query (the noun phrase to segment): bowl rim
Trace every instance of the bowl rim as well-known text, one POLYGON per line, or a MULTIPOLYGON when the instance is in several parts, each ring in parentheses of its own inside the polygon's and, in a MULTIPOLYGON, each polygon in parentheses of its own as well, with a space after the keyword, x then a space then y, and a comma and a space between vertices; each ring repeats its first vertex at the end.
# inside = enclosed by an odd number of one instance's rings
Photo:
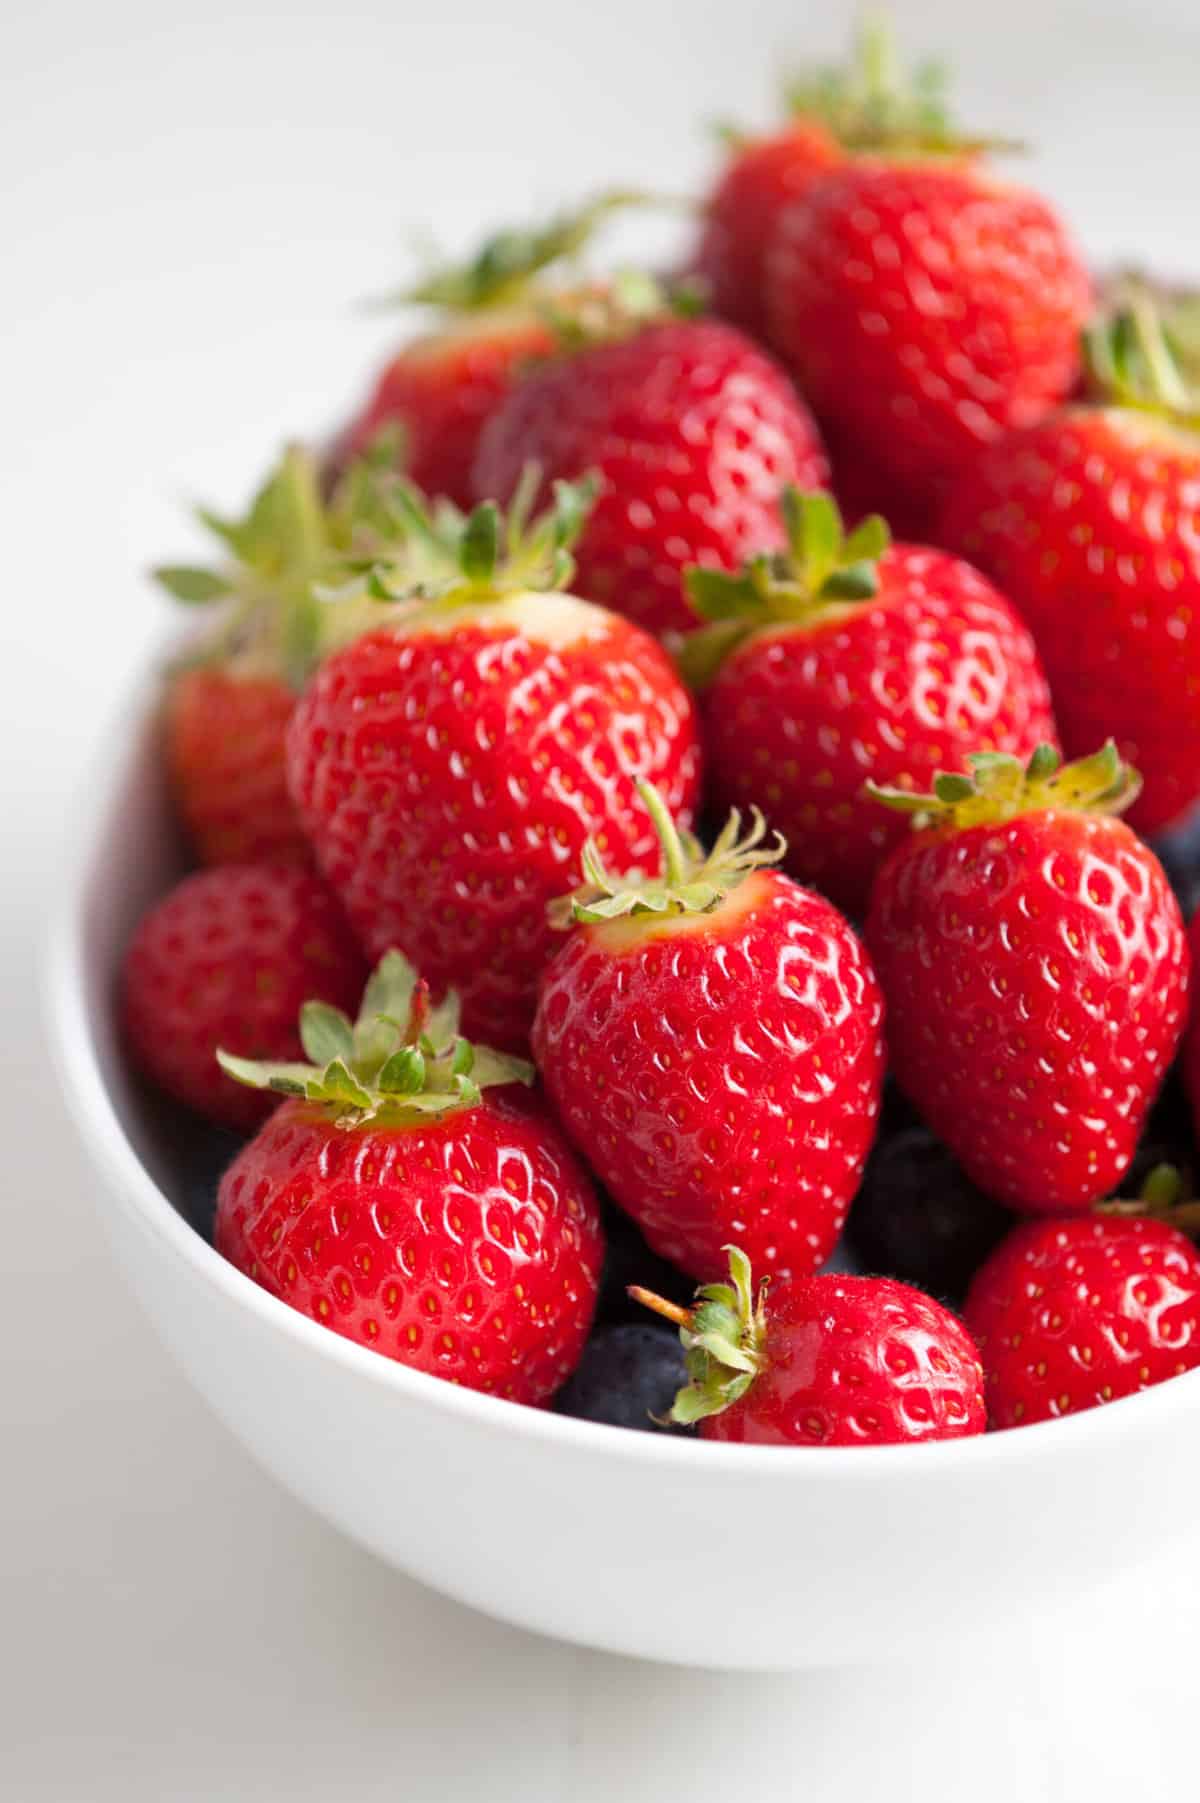
POLYGON ((85 909, 104 833, 112 820, 114 803, 129 770, 136 735, 153 715, 161 683, 161 649, 100 722, 101 734, 81 748, 88 779, 69 800, 60 846, 60 889, 43 946, 42 985, 51 1049, 69 1111, 86 1151, 99 1163, 107 1188, 167 1257, 186 1266, 203 1285, 300 1348, 420 1407, 444 1411, 485 1431, 617 1458, 632 1467, 754 1478, 779 1483, 877 1483, 886 1475, 936 1482, 951 1469, 962 1475, 1088 1454, 1100 1441, 1129 1431, 1135 1406, 1141 1431, 1153 1429, 1155 1412, 1165 1420, 1185 1413, 1200 1394, 1200 1367, 1104 1406, 1010 1430, 948 1440, 865 1447, 756 1446, 637 1432, 512 1403, 410 1368, 328 1329, 263 1289, 229 1263, 177 1210, 138 1157, 119 1119, 100 1066, 86 1008, 85 909))

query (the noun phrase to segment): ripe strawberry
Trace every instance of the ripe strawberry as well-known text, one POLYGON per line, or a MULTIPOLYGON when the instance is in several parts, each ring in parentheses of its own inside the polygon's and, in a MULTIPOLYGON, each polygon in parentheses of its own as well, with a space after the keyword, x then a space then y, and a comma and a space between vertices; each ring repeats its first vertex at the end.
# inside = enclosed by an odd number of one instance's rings
POLYGON ((542 1404, 568 1378, 583 1350, 595 1302, 603 1249, 597 1204, 589 1180, 540 1106, 503 1086, 532 1080, 531 1068, 459 1038, 455 998, 431 1013, 426 989, 402 958, 386 955, 368 986, 356 1026, 336 1009, 309 1003, 300 1019, 308 1064, 260 1065, 222 1055, 222 1065, 240 1080, 289 1097, 231 1165, 220 1186, 216 1231, 217 1249, 263 1288, 347 1338, 431 1375, 528 1404, 542 1404))
POLYGON ((882 1000, 872 968, 854 932, 828 903, 770 868, 780 851, 762 848, 762 817, 741 841, 735 813, 707 858, 692 836, 678 832, 660 798, 643 784, 643 798, 661 839, 662 876, 610 875, 593 844, 584 855, 587 883, 564 910, 577 924, 544 974, 533 1038, 535 1060, 567 1131, 612 1197, 636 1219, 652 1249, 698 1278, 711 1278, 724 1267, 724 1247, 733 1235, 770 1274, 812 1272, 831 1253, 862 1172, 878 1115, 883 1067, 882 1000))
POLYGON ((993 1197, 1027 1213, 1060 1213, 1082 1209, 1111 1190, 1129 1166, 1146 1113, 1171 1062, 1186 1018, 1191 963, 1179 909, 1158 860, 1113 813, 1131 800, 1137 781, 1110 744, 1091 758, 1062 768, 1049 747, 1039 748, 1024 771, 1015 758, 991 754, 972 758, 973 776, 940 775, 928 797, 892 791, 884 799, 917 816, 915 835, 896 849, 876 877, 866 935, 887 998, 890 1068, 935 1133, 953 1150, 970 1178, 993 1197))
POLYGON ((699 1422, 703 1437, 732 1442, 796 1446, 873 1445, 965 1437, 985 1430, 983 1378, 977 1350, 965 1328, 947 1309, 912 1287, 888 1278, 818 1275, 763 1285, 755 1295, 749 1258, 737 1247, 728 1247, 730 1280, 703 1286, 692 1309, 686 1311, 640 1290, 634 1296, 679 1325, 691 1381, 678 1395, 670 1419, 682 1423, 699 1422))
POLYGON ((214 1121, 245 1130, 260 1123, 275 1099, 243 1088, 221 1072, 215 1058, 221 1044, 253 1059, 287 1060, 301 1055, 295 1017, 308 996, 341 1007, 360 995, 366 963, 332 895, 316 877, 293 865, 225 865, 188 876, 143 916, 125 954, 121 979, 121 1017, 130 1051, 141 1071, 167 1092, 214 1121))
POLYGON ((379 375, 364 406, 339 435, 331 460, 335 469, 370 450, 387 433, 410 479, 422 490, 469 507, 472 498, 471 473, 480 432, 488 417, 531 362, 554 351, 556 331, 547 315, 559 297, 544 277, 547 270, 579 254, 603 219, 642 197, 619 191, 604 194, 539 229, 505 229, 491 236, 465 266, 446 268, 397 297, 402 303, 436 309, 434 328, 403 346, 379 375))
POLYGON ((975 1275, 965 1305, 965 1319, 978 1341, 984 1366, 990 1425, 1000 1429, 1060 1416, 1126 1396, 1200 1365, 1200 1256, 1185 1235, 1164 1219, 1100 1216, 1023 1223, 1006 1238, 975 1275))
POLYGON ((1075 405, 1002 439, 965 468, 949 499, 938 536, 979 563, 1012 596, 1031 626, 1045 660, 1066 748, 1070 754, 1095 741, 1101 729, 1114 731, 1121 752, 1143 773, 1144 789, 1129 818, 1140 831, 1153 834, 1169 826, 1200 799, 1200 402, 1182 380, 1154 310, 1144 301, 1091 337, 1092 366, 1111 404, 1075 405))
POLYGON ((765 338, 764 257, 782 211, 841 158, 840 146, 828 127, 818 119, 800 116, 781 129, 763 136, 734 137, 725 165, 704 205, 702 232, 691 265, 704 284, 711 311, 758 339, 765 338))
POLYGON ((290 446, 242 519, 230 522, 202 509, 199 518, 221 539, 230 561, 220 569, 162 565, 155 573, 162 586, 183 603, 217 607, 217 620, 169 676, 165 705, 166 765, 178 810, 201 862, 212 864, 310 859, 310 854, 287 794, 284 741, 296 694, 321 652, 325 624, 312 590, 363 537, 370 523, 366 469, 360 465, 350 471, 327 507, 322 503, 317 465, 305 450, 290 446))
POLYGON ((811 488, 824 485, 828 471, 814 424, 781 369, 737 330, 716 321, 660 316, 638 324, 625 320, 623 337, 585 343, 532 371, 493 414, 481 438, 474 479, 478 496, 509 497, 529 462, 539 465, 545 482, 597 472, 602 490, 577 547, 579 591, 655 632, 685 628, 691 622, 680 579, 689 563, 731 568, 754 549, 780 543, 777 494, 788 482, 811 488))
POLYGON ((1068 394, 1079 376, 1078 336, 1089 306, 1088 274, 1054 212, 1034 193, 1002 183, 974 157, 962 154, 908 155, 901 151, 847 159, 783 214, 767 257, 766 298, 771 338, 818 414, 886 473, 898 493, 919 501, 1002 431, 1036 422, 1068 394))
POLYGON ((862 792, 866 779, 923 791, 939 769, 963 767, 971 750, 986 749, 1026 756, 1056 736, 1047 687, 1032 639, 1007 601, 967 564, 927 547, 890 544, 886 524, 873 515, 846 538, 832 497, 786 490, 782 500, 787 549, 753 558, 737 576, 698 568, 687 573, 687 589, 694 606, 709 622, 683 643, 682 667, 705 688, 703 721, 717 807, 758 805, 788 843, 787 869, 857 916, 865 910, 874 871, 906 829, 862 792))
POLYGON ((650 855, 656 841, 633 790, 639 776, 661 784, 671 806, 689 820, 698 796, 699 748, 693 705, 667 657, 651 639, 620 617, 552 589, 571 573, 567 545, 582 517, 583 492, 559 485, 555 509, 526 533, 524 499, 509 517, 507 566, 497 563, 497 514, 491 505, 477 509, 460 531, 461 570, 435 594, 413 604, 398 622, 366 635, 324 663, 298 707, 288 740, 292 792, 326 874, 373 954, 395 944, 417 961, 436 991, 459 989, 469 1031, 510 1050, 526 1044, 538 977, 554 943, 545 904, 579 878, 584 841, 597 834, 617 869, 626 869, 650 855))

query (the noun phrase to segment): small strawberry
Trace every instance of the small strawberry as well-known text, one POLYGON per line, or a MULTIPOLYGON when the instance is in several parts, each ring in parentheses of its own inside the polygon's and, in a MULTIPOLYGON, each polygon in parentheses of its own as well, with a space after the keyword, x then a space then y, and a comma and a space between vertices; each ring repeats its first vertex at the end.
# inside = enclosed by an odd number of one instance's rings
POLYGON ((693 704, 663 650, 627 620, 556 590, 571 572, 567 548, 584 512, 585 492, 559 485, 554 511, 526 530, 527 483, 506 527, 507 562, 499 559, 497 510, 484 504, 457 528, 460 569, 439 589, 413 601, 398 621, 362 637, 323 664, 298 707, 289 736, 290 786, 322 867, 374 955, 394 944, 417 961, 437 993, 454 986, 462 994, 468 1031, 510 1050, 527 1041, 538 975, 555 942, 545 905, 579 879, 584 842, 596 834, 616 868, 625 870, 651 855, 656 840, 634 792, 639 776, 661 784, 670 806, 688 820, 698 800, 699 746, 693 704))
POLYGON ((1114 815, 1136 792, 1136 778, 1110 744, 1090 758, 1061 768, 1050 747, 1039 748, 1024 769, 1015 758, 993 754, 972 758, 973 775, 940 775, 928 797, 892 791, 881 798, 915 817, 916 833, 893 852, 876 877, 866 935, 887 998, 890 1067, 933 1131, 952 1149, 972 1181, 993 1197, 1030 1214, 1081 1210, 1113 1188, 1130 1165, 1143 1121, 1174 1055, 1186 1017, 1191 963, 1178 905, 1154 854, 1114 815))
POLYGON ((985 1371, 990 1425, 998 1429, 1058 1417, 1126 1396, 1200 1365, 1200 1253, 1166 1218, 1100 1214, 1076 1219, 1030 1222, 1017 1226, 976 1273, 965 1303, 965 1319, 978 1341, 985 1371))
POLYGON ((873 874, 906 825, 888 817, 862 792, 865 780, 923 791, 940 769, 964 767, 969 752, 985 749, 1027 756, 1055 735, 1048 691, 1033 641, 1008 602, 967 564, 925 546, 889 545, 888 527, 875 515, 846 537, 832 497, 786 490, 782 500, 786 550, 757 556, 737 575, 702 569, 687 572, 687 590, 697 612, 711 622, 685 639, 680 659, 686 675, 705 686, 703 715, 714 799, 719 808, 759 806, 788 843, 787 869, 856 915, 865 911, 873 874))
POLYGON ((643 799, 660 837, 662 868, 659 877, 610 874, 594 844, 584 855, 587 884, 559 911, 576 924, 544 975, 533 1037, 535 1060, 565 1128, 613 1198, 635 1218, 653 1250, 698 1278, 711 1278, 724 1267, 723 1248, 733 1235, 770 1274, 805 1274, 829 1257, 860 1179, 878 1115, 883 1065, 881 993, 855 933, 828 903, 770 867, 781 853, 762 847, 762 820, 740 841, 735 813, 707 858, 691 835, 678 832, 659 796, 642 784, 643 799))
POLYGON ((258 1124, 274 1104, 274 1098, 245 1089, 221 1072, 215 1058, 222 1044, 252 1059, 288 1060, 301 1055, 295 1019, 309 996, 340 1007, 353 1002, 361 992, 366 965, 336 902, 321 881, 297 866, 223 865, 185 878, 142 918, 126 952, 121 973, 121 1012, 126 1041, 140 1070, 164 1090, 212 1120, 244 1131, 258 1124))
POLYGON ((216 620, 169 675, 165 705, 166 761, 177 807, 199 858, 210 865, 311 857, 287 794, 284 740, 296 695, 323 650, 324 614, 312 591, 361 540, 369 521, 366 467, 352 468, 327 507, 322 501, 318 468, 308 451, 290 446, 242 519, 227 521, 204 509, 198 517, 221 540, 229 559, 223 567, 161 566, 154 575, 178 601, 216 609, 216 620))
POLYGON ((481 438, 474 479, 478 496, 511 496, 527 464, 539 466, 545 482, 597 472, 602 490, 577 547, 579 592, 614 609, 656 633, 690 624, 680 576, 689 563, 731 568, 753 550, 780 543, 777 495, 788 482, 814 488, 824 485, 828 471, 813 421, 782 370, 737 330, 720 322, 663 315, 656 295, 625 285, 597 329, 599 336, 582 331, 579 343, 530 373, 493 414, 481 438))
POLYGON ((901 141, 898 148, 847 158, 783 213, 767 256, 766 299, 771 339, 816 411, 846 444, 857 445, 911 505, 948 480, 991 439, 1043 417, 1071 391, 1079 375, 1078 335, 1089 308, 1090 288, 1086 270, 1055 213, 1037 194, 1001 182, 976 156, 948 141, 932 154, 901 141))
POLYGON ((1089 352, 1098 404, 1077 404, 1001 439, 965 468, 950 496, 938 537, 979 563, 1012 597, 1031 627, 1045 661, 1066 749, 1074 755, 1108 729, 1143 776, 1144 788, 1129 817, 1140 832, 1156 833, 1176 822, 1200 797, 1200 390, 1188 386, 1173 358, 1170 335, 1146 296, 1090 335, 1089 352))
POLYGON ((380 373, 366 403, 339 436, 331 459, 335 469, 370 450, 384 434, 391 434, 407 474, 420 489, 467 506, 472 499, 471 474, 481 427, 530 362, 553 352, 556 332, 546 314, 557 292, 544 278, 547 270, 580 254, 602 219, 642 198, 630 193, 612 191, 538 229, 505 229, 491 236, 467 264, 442 270, 397 297, 401 303, 435 309, 434 329, 404 345, 380 373))
POLYGON ((703 1286, 690 1310, 635 1289, 635 1298, 679 1325, 691 1381, 677 1396, 670 1420, 687 1424, 699 1422, 703 1437, 732 1442, 810 1447, 890 1444, 965 1437, 985 1430, 985 1410, 979 1354, 965 1328, 947 1309, 912 1287, 888 1278, 818 1275, 765 1284, 755 1294, 749 1258, 737 1247, 728 1247, 730 1281, 703 1286))
POLYGON ((371 979, 355 1026, 337 1009, 311 1002, 301 1013, 301 1036, 309 1063, 257 1064, 222 1054, 223 1068, 241 1081, 287 1098, 226 1172, 219 1195, 215 1243, 224 1256, 268 1291, 347 1338, 424 1372, 520 1402, 541 1405, 567 1379, 583 1350, 595 1302, 603 1249, 597 1204, 589 1180, 540 1106, 506 1086, 533 1079, 530 1068, 460 1038, 454 997, 432 1012, 425 987, 398 954, 387 955, 371 979))

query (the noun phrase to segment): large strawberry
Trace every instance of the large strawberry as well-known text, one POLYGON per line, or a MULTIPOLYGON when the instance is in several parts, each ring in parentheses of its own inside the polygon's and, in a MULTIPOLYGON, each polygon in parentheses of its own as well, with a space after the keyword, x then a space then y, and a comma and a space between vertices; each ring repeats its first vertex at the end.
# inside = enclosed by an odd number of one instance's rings
POLYGON ((507 528, 508 558, 499 560, 497 510, 484 504, 461 526, 459 572, 438 591, 413 602, 401 620, 362 637, 323 664, 298 707, 289 736, 290 786, 322 866, 372 953, 396 945, 417 962, 436 991, 459 988, 469 1031, 509 1049, 522 1047, 532 1018, 537 977, 555 942, 546 918, 546 903, 579 880, 584 842, 595 834, 616 869, 626 870, 653 855, 655 836, 634 792, 639 777, 658 783, 672 808, 689 820, 699 795, 699 743, 693 706, 672 665, 655 642, 625 619, 557 590, 571 568, 566 546, 582 518, 582 494, 560 485, 554 511, 526 532, 519 505, 507 528))
POLYGON ((598 1208, 589 1180, 540 1106, 506 1087, 533 1078, 530 1068, 462 1039, 453 997, 435 1011, 405 960, 389 953, 370 980, 356 1025, 335 1008, 310 1003, 301 1015, 301 1035, 310 1064, 257 1064, 223 1055, 224 1068, 241 1081, 288 1098, 235 1160, 220 1185, 216 1229, 217 1249, 264 1288, 339 1334, 421 1371, 520 1402, 540 1405, 568 1378, 582 1351, 595 1305, 603 1248, 598 1208))
POLYGON ((376 541, 370 470, 362 464, 351 467, 328 504, 322 500, 318 465, 305 449, 292 445, 257 494, 244 518, 228 520, 202 509, 199 518, 221 541, 227 559, 220 567, 160 566, 154 575, 176 599, 215 615, 170 673, 165 702, 166 761, 177 807, 200 861, 212 864, 310 858, 287 792, 283 738, 298 693, 322 651, 328 620, 314 594, 314 586, 338 571, 346 554, 376 541))
POLYGON ((1003 182, 976 157, 947 148, 941 155, 911 154, 902 149, 847 158, 782 215, 767 258, 767 307, 772 341, 793 371, 819 417, 826 419, 844 444, 858 445, 901 495, 919 503, 1001 432, 1033 423, 1061 402, 1079 378, 1078 335, 1089 308, 1088 274, 1057 216, 1039 195, 1003 182))
POLYGON ((654 313, 655 298, 637 293, 638 306, 624 312, 619 291, 596 336, 584 332, 581 342, 529 374, 493 414, 481 438, 474 479, 478 496, 507 498, 531 461, 541 469, 544 483, 596 471, 601 492, 577 547, 579 591, 655 632, 686 628, 690 618, 680 580, 689 563, 732 568, 753 550, 781 542, 776 504, 780 488, 791 482, 807 488, 823 486, 828 470, 814 424, 783 371, 741 333, 724 323, 654 313), (651 310, 648 318, 638 311, 643 298, 651 310))
POLYGON ((580 253, 597 225, 612 212, 640 198, 623 192, 607 193, 538 229, 504 229, 490 236, 467 264, 442 270, 398 296, 401 302, 435 310, 434 327, 403 346, 379 374, 366 402, 338 437, 332 457, 334 469, 369 450, 384 434, 395 438, 394 450, 413 482, 424 491, 470 505, 471 473, 481 427, 530 361, 552 352, 556 333, 547 315, 559 299, 545 272, 580 253))
POLYGON ((334 898, 319 879, 295 865, 224 865, 186 877, 142 917, 126 952, 121 971, 121 1017, 128 1046, 140 1069, 163 1089, 214 1121, 245 1130, 257 1125, 274 1104, 274 1097, 243 1088, 221 1072, 215 1057, 220 1045, 251 1059, 289 1060, 302 1054, 296 1023, 300 1006, 310 997, 341 1007, 358 999, 366 973, 365 961, 334 898))
POLYGON ((1114 814, 1132 798, 1137 780, 1110 744, 1091 758, 1062 768, 1049 746, 1038 750, 1024 769, 1015 758, 992 754, 972 759, 973 775, 940 775, 930 796, 889 792, 891 804, 917 816, 915 834, 892 853, 875 882, 866 936, 887 998, 890 1063, 898 1082, 983 1191, 1027 1213, 1061 1213, 1085 1208, 1113 1189, 1129 1166, 1146 1113, 1171 1062, 1186 1019, 1191 964, 1179 909, 1158 860, 1114 814))
POLYGON ((978 1342, 985 1371, 989 1421, 994 1428, 1006 1428, 1073 1413, 1126 1396, 1200 1365, 1200 1255, 1187 1237, 1166 1219, 1102 1216, 1023 1223, 1006 1238, 976 1274, 965 1302, 965 1318, 978 1342))
POLYGON ((741 841, 735 814, 707 858, 695 840, 677 830, 660 798, 643 784, 643 798, 661 840, 661 873, 651 878, 612 873, 594 845, 585 854, 586 885, 563 911, 575 926, 544 975, 533 1039, 536 1062, 567 1131, 615 1200, 635 1218, 653 1249, 700 1279, 723 1269, 725 1244, 735 1238, 767 1273, 800 1275, 814 1270, 833 1249, 874 1135, 883 1069, 882 1000, 873 970, 856 935, 830 904, 770 867, 780 852, 762 847, 763 820, 741 841))
POLYGON ((1097 404, 1077 404, 999 440, 963 471, 940 525, 939 537, 979 563, 1010 594, 1030 624, 1045 660, 1066 750, 1074 754, 1112 730, 1122 752, 1142 773, 1144 788, 1129 818, 1143 832, 1159 832, 1200 799, 1200 392, 1190 389, 1176 365, 1160 317, 1145 297, 1091 334, 1089 351, 1097 404))
POLYGON ((740 1248, 729 1246, 729 1279, 702 1287, 692 1308, 686 1310, 638 1288, 632 1295, 679 1326, 691 1381, 678 1394, 669 1419, 684 1424, 699 1422, 703 1437, 730 1442, 806 1447, 896 1444, 962 1437, 983 1432, 986 1418, 979 1353, 964 1326, 943 1306, 916 1289, 892 1279, 831 1274, 795 1278, 755 1288, 749 1259, 740 1248))
POLYGON ((684 641, 682 668, 704 687, 704 720, 714 799, 719 808, 759 806, 788 843, 787 869, 856 915, 864 912, 874 871, 906 829, 862 793, 865 780, 925 791, 939 769, 963 767, 968 754, 984 748, 1029 757, 1038 745, 1056 738, 1048 691, 1033 640, 1007 601, 969 565, 925 546, 889 545, 887 526, 875 515, 846 538, 832 497, 786 490, 782 500, 787 549, 756 557, 736 575, 696 568, 686 578, 692 604, 710 622, 684 641))

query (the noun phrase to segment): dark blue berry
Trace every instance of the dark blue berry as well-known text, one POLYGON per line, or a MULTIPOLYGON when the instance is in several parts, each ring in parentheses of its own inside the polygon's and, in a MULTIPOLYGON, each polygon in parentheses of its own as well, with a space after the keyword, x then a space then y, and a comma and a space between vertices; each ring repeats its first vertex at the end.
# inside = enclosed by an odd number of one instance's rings
POLYGON ((665 1418, 686 1378, 684 1356, 677 1331, 654 1322, 640 1321, 599 1328, 591 1337, 574 1374, 557 1395, 554 1406, 558 1412, 589 1421, 633 1429, 678 1432, 690 1431, 674 1427, 663 1430, 654 1417, 665 1418))
POLYGON ((947 1148, 923 1128, 909 1128, 878 1144, 870 1160, 862 1187, 852 1207, 846 1229, 847 1241, 861 1267, 868 1273, 897 1277, 953 1304, 961 1300, 976 1269, 1012 1224, 1012 1214, 972 1184, 947 1148))

